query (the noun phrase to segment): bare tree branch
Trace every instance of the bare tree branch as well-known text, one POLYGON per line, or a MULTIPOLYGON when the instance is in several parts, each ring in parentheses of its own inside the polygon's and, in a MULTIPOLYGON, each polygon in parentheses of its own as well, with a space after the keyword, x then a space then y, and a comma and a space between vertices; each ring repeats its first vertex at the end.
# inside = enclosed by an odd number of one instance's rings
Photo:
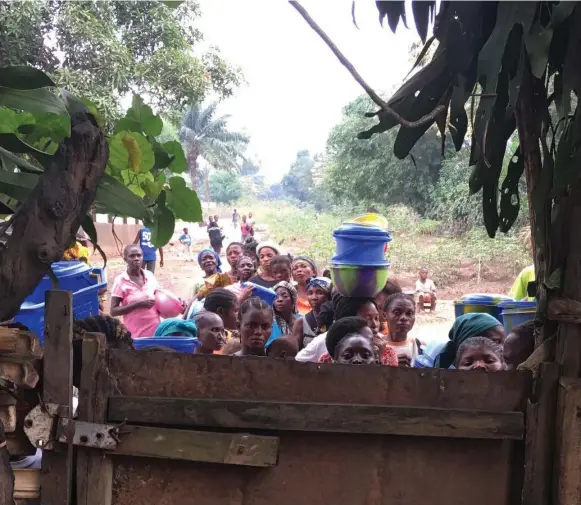
POLYGON ((340 62, 349 72, 375 103, 387 114, 393 117, 400 125, 410 128, 415 128, 434 121, 436 117, 447 108, 443 105, 438 105, 433 111, 426 115, 415 121, 409 121, 402 117, 394 110, 367 84, 354 67, 323 30, 313 19, 301 4, 297 0, 292 0, 288 2, 298 11, 308 24, 323 40, 335 55, 340 62))

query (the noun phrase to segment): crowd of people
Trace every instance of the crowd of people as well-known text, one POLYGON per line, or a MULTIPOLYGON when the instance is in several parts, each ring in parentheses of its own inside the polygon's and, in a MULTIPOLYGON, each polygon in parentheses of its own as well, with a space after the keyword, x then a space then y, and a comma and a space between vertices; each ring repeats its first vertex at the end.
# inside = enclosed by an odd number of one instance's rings
MULTIPOLYGON (((513 369, 528 357, 533 348, 533 326, 529 324, 517 328, 507 337, 504 327, 492 315, 481 313, 466 314, 456 319, 449 331, 448 340, 421 341, 411 335, 418 312, 436 308, 436 287, 425 266, 420 269, 414 294, 404 293, 396 280, 389 280, 380 292, 373 298, 347 297, 335 290, 327 272, 320 274, 317 264, 307 256, 285 254, 280 245, 270 241, 256 242, 251 234, 245 240, 231 242, 225 250, 225 265, 221 262, 220 245, 210 237, 211 247, 198 252, 197 261, 203 273, 202 281, 193 286, 190 299, 183 303, 183 313, 175 318, 162 320, 152 301, 157 284, 138 243, 127 246, 124 253, 127 269, 115 279, 111 292, 111 316, 123 316, 124 323, 133 338, 157 336, 187 336, 196 338, 195 353, 241 356, 268 356, 307 362, 366 364, 405 367, 427 367, 493 371, 513 369), (264 293, 274 293, 270 302, 264 293)), ((217 218, 208 225, 209 231, 219 227, 217 218)), ((238 213, 234 210, 233 224, 238 223, 238 213)), ((243 215, 242 224, 249 222, 243 215)))

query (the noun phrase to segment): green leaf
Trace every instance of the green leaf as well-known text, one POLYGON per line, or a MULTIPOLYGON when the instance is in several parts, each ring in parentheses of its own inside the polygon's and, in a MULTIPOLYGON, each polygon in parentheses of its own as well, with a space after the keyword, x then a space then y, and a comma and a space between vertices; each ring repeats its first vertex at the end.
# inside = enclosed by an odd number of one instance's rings
POLYGON ((136 132, 122 131, 117 134, 121 139, 129 155, 128 166, 135 172, 147 172, 151 170, 155 163, 155 156, 150 142, 142 135, 136 132))
POLYGON ((151 107, 145 105, 143 101, 139 95, 134 95, 131 108, 127 111, 126 116, 119 120, 115 128, 116 132, 124 130, 140 133, 144 133, 145 135, 154 137, 160 135, 163 127, 163 122, 160 116, 154 115, 151 107))
POLYGON ((114 216, 131 217, 142 220, 146 219, 148 215, 147 209, 143 203, 142 199, 137 196, 128 188, 110 175, 105 174, 101 180, 97 189, 95 203, 100 213, 106 213, 114 216))
POLYGON ((0 68, 0 86, 10 88, 24 90, 28 90, 46 87, 49 86, 55 87, 56 85, 50 78, 49 76, 40 70, 29 66, 9 66, 0 68))
POLYGON ((173 9, 177 8, 182 4, 184 0, 164 0, 162 3, 171 9, 173 9))
POLYGON ((29 143, 35 142, 43 138, 49 139, 56 143, 60 142, 66 138, 70 137, 71 131, 71 126, 70 117, 47 112, 40 114, 35 117, 36 121, 26 140, 29 143))
POLYGON ((1 147, 0 148, 0 158, 9 160, 16 165, 23 171, 31 173, 42 174, 43 170, 33 165, 24 159, 1 147))
POLYGON ((63 101, 56 95, 45 88, 26 90, 20 90, 4 87, 0 87, 0 105, 11 108, 28 111, 34 114, 49 112, 61 115, 68 115, 67 109, 63 101))
POLYGON ((31 125, 35 123, 35 119, 33 115, 27 112, 18 112, 4 107, 0 107, 0 133, 18 133, 18 128, 23 125, 31 125))
POLYGON ((49 166, 53 159, 53 156, 37 149, 23 141, 19 137, 14 134, 4 133, 0 135, 0 147, 1 147, 13 153, 29 153, 46 168, 49 166))
POLYGON ((162 144, 163 149, 168 153, 173 156, 173 158, 167 167, 174 173, 181 173, 185 171, 188 167, 187 161, 181 144, 177 141, 169 141, 162 144))
POLYGON ((171 193, 171 202, 170 206, 174 212, 177 218, 190 223, 198 222, 202 220, 202 211, 201 204, 196 193, 187 187, 183 178, 178 176, 170 178, 169 182, 171 193))
POLYGON ((39 176, 38 175, 19 172, 12 172, 0 170, 0 193, 8 196, 20 202, 25 202, 31 192, 36 186, 39 180, 39 176))
POLYGON ((175 217, 173 212, 165 204, 165 192, 161 192, 159 196, 154 214, 153 221, 148 224, 152 232, 152 236, 151 240, 154 246, 158 247, 162 247, 170 241, 175 231, 175 217))
POLYGON ((129 157, 128 151, 123 142, 123 137, 125 136, 125 132, 122 132, 115 135, 109 139, 109 164, 113 167, 117 169, 122 170, 128 167, 129 157))

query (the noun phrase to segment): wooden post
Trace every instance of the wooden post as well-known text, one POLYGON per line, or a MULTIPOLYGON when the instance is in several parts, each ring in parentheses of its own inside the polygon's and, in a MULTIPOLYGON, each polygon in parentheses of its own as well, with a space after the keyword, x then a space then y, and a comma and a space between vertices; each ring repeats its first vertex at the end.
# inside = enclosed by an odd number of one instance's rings
MULTIPOLYGON (((83 362, 81 374, 81 385, 79 397, 79 420, 102 424, 106 423, 108 395, 110 387, 106 356, 106 341, 104 335, 98 334, 90 334, 83 342, 83 362)), ((79 447, 77 461, 77 505, 110 505, 112 498, 113 465, 110 457, 105 455, 102 450, 79 447)))
MULTIPOLYGON (((43 401, 60 405, 59 416, 72 419, 72 294, 68 291, 55 291, 46 292, 45 317, 45 335, 43 381, 43 401)), ((51 505, 69 505, 71 494, 72 466, 72 440, 68 445, 56 444, 54 450, 44 452, 42 460, 41 486, 42 502, 51 505)))

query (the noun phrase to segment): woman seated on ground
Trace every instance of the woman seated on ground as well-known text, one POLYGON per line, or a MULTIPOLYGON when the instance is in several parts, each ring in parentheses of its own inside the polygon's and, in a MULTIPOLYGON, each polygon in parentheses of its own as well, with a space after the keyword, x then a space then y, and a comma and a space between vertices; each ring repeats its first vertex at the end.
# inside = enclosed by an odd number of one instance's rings
POLYGON ((280 254, 279 246, 271 242, 263 242, 258 245, 256 251, 259 259, 260 269, 259 273, 251 278, 250 282, 266 288, 271 288, 278 283, 277 282, 272 274, 270 262, 273 257, 280 254))
POLYGON ((257 297, 252 297, 242 302, 238 316, 238 323, 240 335, 241 349, 233 355, 236 356, 266 356, 265 345, 272 331, 273 319, 273 309, 265 302, 257 297))
POLYGON ((459 346, 455 361, 455 367, 460 370, 477 370, 489 372, 493 372, 506 370, 507 366, 503 357, 502 346, 485 337, 473 337, 466 340, 459 346))
POLYGON ((230 269, 227 273, 232 283, 235 283, 239 281, 237 269, 237 263, 239 259, 243 256, 243 244, 239 242, 231 242, 226 249, 226 256, 230 269))
POLYGON ((277 295, 273 306, 274 312, 274 319, 273 328, 270 336, 266 344, 266 348, 272 342, 282 336, 290 335, 296 318, 296 308, 297 292, 290 282, 283 281, 274 286, 274 290, 277 295))
POLYGON ((483 313, 472 313, 463 315, 456 319, 449 333, 449 341, 446 343, 437 343, 428 345, 424 348, 422 353, 415 362, 415 367, 453 368, 455 359, 458 349, 463 342, 470 338, 478 336, 488 338, 498 345, 502 346, 506 338, 506 334, 504 328, 497 319, 489 314, 483 313))
POLYGON ((317 267, 315 261, 306 256, 298 256, 293 259, 291 267, 292 275, 295 282, 298 295, 297 309, 299 314, 304 315, 311 311, 312 307, 309 301, 307 283, 309 279, 317 276, 317 267))
POLYGON ((396 352, 398 359, 398 366, 403 367, 413 367, 416 360, 421 351, 421 344, 417 339, 408 336, 414 325, 416 313, 414 299, 410 296, 404 293, 396 293, 387 298, 384 307, 384 313, 388 328, 388 335, 385 337, 386 345, 390 347, 396 352))
MULTIPOLYGON (((319 362, 332 362, 344 364, 354 364, 358 365, 367 364, 380 364, 379 353, 381 350, 374 346, 373 339, 373 333, 369 327, 367 321, 360 317, 345 317, 333 323, 327 332, 325 340, 327 351, 319 360, 319 362)), ((393 358, 394 366, 398 366, 394 353, 393 358)))
POLYGON ((318 320, 318 316, 324 303, 330 300, 331 294, 332 284, 330 279, 322 277, 312 277, 307 282, 306 286, 308 299, 311 309, 303 318, 297 318, 293 326, 292 335, 296 341, 300 350, 307 346, 315 337, 321 333, 320 325, 318 320))
MULTIPOLYGON (((384 346, 383 340, 379 333, 379 314, 373 298, 357 297, 345 297, 338 293, 334 293, 332 301, 333 313, 332 317, 335 322, 345 317, 352 317, 356 316, 363 317, 368 323, 374 337, 374 341, 377 346, 384 346)), ((316 337, 303 349, 297 355, 296 360, 306 362, 317 362, 322 355, 326 352, 326 333, 322 333, 316 337)))

